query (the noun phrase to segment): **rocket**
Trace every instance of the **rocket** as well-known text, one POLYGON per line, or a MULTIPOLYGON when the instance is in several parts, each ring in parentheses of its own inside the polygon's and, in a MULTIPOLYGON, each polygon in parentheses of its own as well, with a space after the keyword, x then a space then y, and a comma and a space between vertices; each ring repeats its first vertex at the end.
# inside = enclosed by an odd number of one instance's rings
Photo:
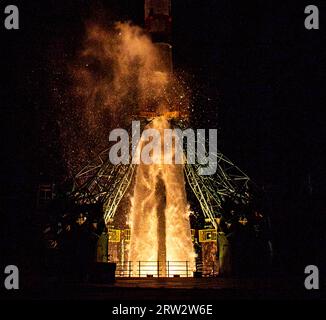
MULTIPOLYGON (((173 48, 171 44, 172 40, 172 15, 171 0, 144 0, 144 6, 145 30, 147 31, 156 47, 157 47, 160 54, 160 58, 162 63, 162 70, 157 70, 160 71, 167 72, 171 74, 173 73, 173 57, 172 50, 173 48)), ((180 106, 169 106, 170 111, 165 111, 164 114, 166 117, 173 118, 181 118, 180 106)), ((156 117, 158 114, 156 111, 156 117)))
POLYGON ((152 36, 155 42, 170 42, 171 38, 172 30, 172 21, 171 4, 171 0, 145 0, 144 8, 145 12, 144 11, 145 23, 145 27, 152 36))
POLYGON ((169 70, 172 74, 173 71, 172 52, 172 47, 171 43, 172 37, 172 21, 171 4, 171 0, 145 0, 144 6, 145 28, 150 35, 153 41, 159 49, 165 66, 165 70, 169 70))

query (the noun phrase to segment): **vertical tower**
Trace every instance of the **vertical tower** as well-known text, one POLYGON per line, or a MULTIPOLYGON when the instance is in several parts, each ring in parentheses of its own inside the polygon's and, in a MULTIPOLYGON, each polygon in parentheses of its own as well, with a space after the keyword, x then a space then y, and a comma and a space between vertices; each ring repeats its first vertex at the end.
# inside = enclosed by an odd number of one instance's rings
POLYGON ((145 7, 144 5, 145 12, 144 17, 145 15, 145 28, 152 34, 154 41, 159 42, 171 42, 172 26, 171 4, 171 0, 145 0, 145 7))
POLYGON ((163 62, 165 66, 165 70, 173 71, 172 54, 172 47, 171 43, 172 39, 172 21, 171 0, 145 0, 144 10, 145 24, 145 28, 150 34, 154 43, 155 43, 161 53, 163 62))

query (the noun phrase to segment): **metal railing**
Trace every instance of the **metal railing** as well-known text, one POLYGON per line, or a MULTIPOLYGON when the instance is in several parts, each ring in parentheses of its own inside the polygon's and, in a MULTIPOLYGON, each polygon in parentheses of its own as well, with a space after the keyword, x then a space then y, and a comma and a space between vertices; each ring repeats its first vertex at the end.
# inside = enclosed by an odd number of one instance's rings
POLYGON ((123 262, 116 262, 116 277, 193 277, 194 265, 188 261, 127 261, 123 262))

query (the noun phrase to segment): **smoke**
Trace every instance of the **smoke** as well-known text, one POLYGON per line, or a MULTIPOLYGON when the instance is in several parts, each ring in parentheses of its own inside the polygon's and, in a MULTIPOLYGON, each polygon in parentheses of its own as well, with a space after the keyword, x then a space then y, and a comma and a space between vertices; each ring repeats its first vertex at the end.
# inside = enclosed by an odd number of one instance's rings
POLYGON ((85 106, 86 116, 91 127, 96 127, 102 110, 109 110, 114 117, 126 116, 136 112, 151 101, 156 100, 163 96, 168 82, 167 74, 159 71, 163 67, 160 62, 158 50, 140 28, 127 23, 116 23, 113 30, 106 30, 97 25, 92 24, 88 25, 84 48, 79 55, 84 64, 78 68, 73 70, 74 77, 77 84, 75 94, 83 99, 85 106))
MULTIPOLYGON (((181 76, 171 72, 172 58, 167 44, 154 44, 146 33, 140 28, 129 23, 117 22, 110 28, 106 28, 96 23, 88 23, 82 47, 68 69, 71 76, 71 81, 67 97, 64 101, 59 123, 63 148, 67 165, 71 173, 75 173, 98 153, 109 146, 109 134, 113 128, 128 128, 131 124, 132 117, 138 118, 140 112, 148 111, 154 112, 159 116, 153 121, 152 127, 162 131, 170 126, 168 119, 161 115, 169 111, 178 111, 188 115, 190 91, 181 76)), ((189 222, 189 210, 186 196, 182 165, 154 165, 148 166, 141 164, 137 168, 129 215, 131 235, 129 259, 136 261, 142 260, 149 261, 188 261, 193 268, 194 255, 189 222)))
POLYGON ((73 174, 96 154, 108 147, 108 137, 111 130, 115 128, 129 128, 133 116, 137 116, 141 111, 162 112, 180 110, 187 114, 189 107, 189 89, 180 75, 171 73, 163 50, 153 43, 148 35, 140 27, 127 23, 116 22, 110 29, 94 22, 86 23, 86 31, 82 46, 73 62, 69 64, 68 70, 71 77, 71 83, 67 93, 68 98, 64 101, 59 123, 64 154, 69 171, 73 174))

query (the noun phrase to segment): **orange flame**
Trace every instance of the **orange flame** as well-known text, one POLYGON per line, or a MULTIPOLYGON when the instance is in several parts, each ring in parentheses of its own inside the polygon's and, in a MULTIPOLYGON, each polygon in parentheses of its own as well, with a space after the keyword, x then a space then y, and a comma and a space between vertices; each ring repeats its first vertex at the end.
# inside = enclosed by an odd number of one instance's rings
MULTIPOLYGON (((194 269, 194 250, 191 238, 191 234, 189 216, 189 208, 186 197, 184 176, 183 173, 183 165, 169 164, 163 164, 164 154, 162 151, 160 161, 156 164, 146 165, 141 163, 137 168, 136 179, 129 220, 131 232, 129 260, 134 262, 141 261, 150 261, 154 263, 142 268, 142 274, 144 277, 147 273, 158 276, 157 266, 154 261, 160 261, 162 268, 159 273, 164 276, 168 275, 171 276, 177 274, 181 276, 186 276, 185 264, 189 271, 188 275, 194 269), (169 270, 167 270, 166 261, 169 261, 169 270)), ((164 129, 170 128, 168 120, 163 116, 154 119, 151 125, 152 128, 158 130, 161 135, 161 140, 164 135, 164 129)), ((144 147, 146 141, 140 141, 140 149, 144 147)), ((139 275, 138 267, 133 270, 134 275, 139 275)), ((172 159, 175 152, 174 146, 170 149, 172 153, 172 159)), ((163 140, 160 147, 164 146, 163 140)))
MULTIPOLYGON (((65 157, 72 172, 77 171, 91 153, 96 154, 106 148, 110 131, 118 127, 129 126, 131 117, 142 112, 151 112, 155 114, 170 114, 170 117, 181 114, 185 117, 189 114, 190 103, 189 102, 190 90, 182 78, 168 71, 162 48, 151 41, 150 37, 140 28, 129 23, 116 23, 113 28, 108 29, 96 23, 88 23, 84 42, 77 59, 70 67, 73 87, 71 106, 64 105, 61 120, 61 126, 65 157)), ((190 271, 194 262, 194 252, 191 240, 190 228, 182 165, 166 165, 162 164, 150 165, 140 164, 137 169, 129 217, 131 230, 131 240, 129 246, 129 260, 134 262, 141 261, 150 261, 148 265, 143 267, 144 272, 153 274, 157 268, 151 262, 160 260, 162 268, 162 273, 166 274, 165 261, 188 261, 190 271)), ((154 119, 152 126, 161 132, 169 126, 168 116, 154 119)), ((169 275, 180 274, 179 268, 171 266, 169 275)), ((143 147, 146 141, 140 141, 143 147)))

